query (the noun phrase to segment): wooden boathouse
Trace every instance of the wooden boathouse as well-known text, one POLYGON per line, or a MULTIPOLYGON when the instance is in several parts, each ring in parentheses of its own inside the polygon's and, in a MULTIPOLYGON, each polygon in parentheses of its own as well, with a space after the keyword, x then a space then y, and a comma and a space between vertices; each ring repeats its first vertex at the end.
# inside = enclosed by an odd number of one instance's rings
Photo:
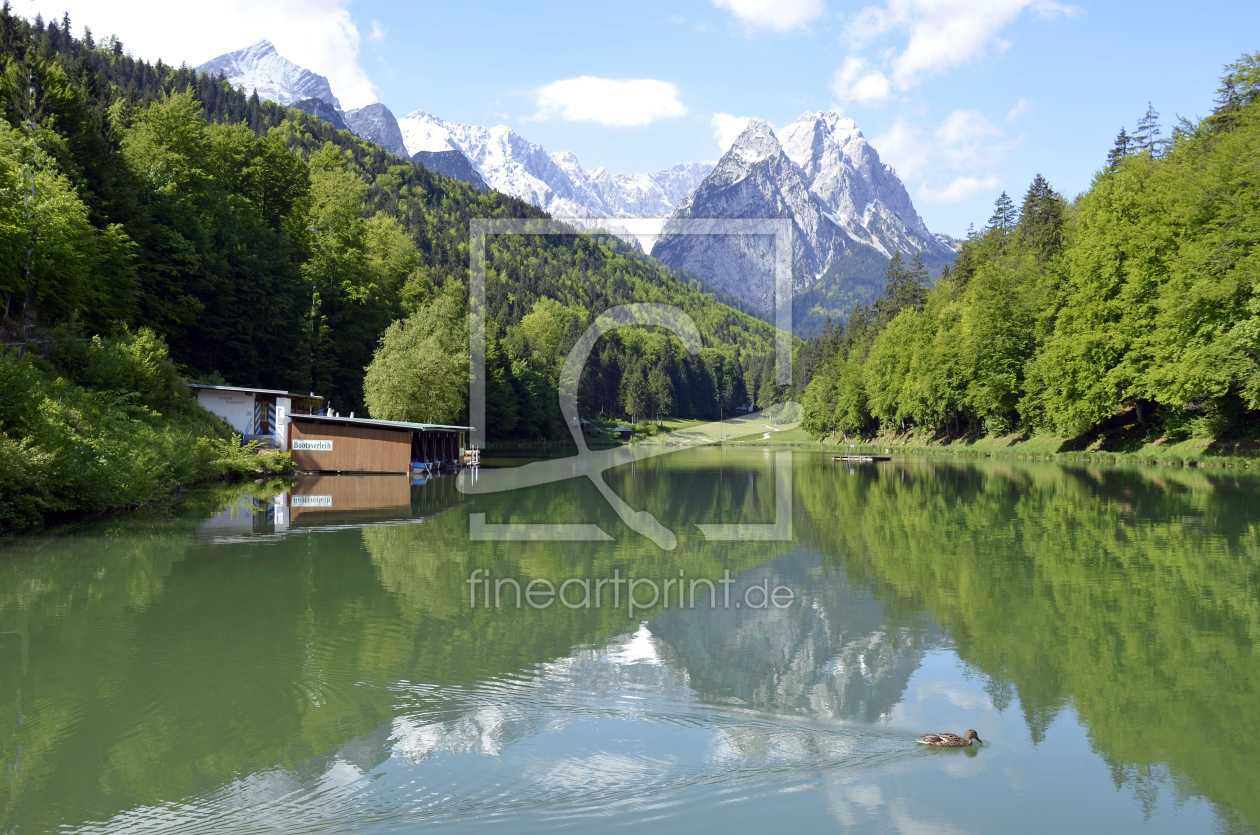
POLYGON ((431 469, 454 469, 462 464, 470 426, 439 425, 313 414, 291 414, 289 418, 288 446, 296 470, 311 472, 410 473, 414 465, 423 465, 431 469))

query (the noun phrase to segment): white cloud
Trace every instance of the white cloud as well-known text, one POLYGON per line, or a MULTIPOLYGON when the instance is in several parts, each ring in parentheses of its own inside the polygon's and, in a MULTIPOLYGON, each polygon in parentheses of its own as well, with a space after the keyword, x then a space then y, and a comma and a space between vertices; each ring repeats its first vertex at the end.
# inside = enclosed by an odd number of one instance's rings
POLYGON ((902 179, 913 179, 922 171, 931 160, 934 147, 928 134, 920 128, 911 124, 903 117, 898 117, 885 133, 875 137, 870 142, 878 151, 882 161, 892 165, 902 179))
POLYGON ((195 24, 173 25, 171 3, 152 0, 35 0, 15 10, 32 16, 39 11, 47 21, 68 11, 76 36, 88 25, 98 39, 115 33, 132 55, 154 62, 160 58, 167 64, 195 66, 223 53, 242 48, 264 37, 272 41, 281 55, 299 65, 328 77, 333 91, 347 110, 377 101, 376 90, 359 62, 360 34, 348 10, 348 0, 226 0, 216 3, 213 14, 197 14, 195 24))
POLYGON ((852 46, 858 50, 876 39, 894 33, 909 35, 904 47, 886 52, 890 67, 890 80, 894 90, 905 91, 915 86, 928 76, 942 73, 977 58, 991 42, 1000 50, 1008 49, 1010 42, 1000 38, 999 33, 1029 7, 1037 20, 1059 17, 1075 17, 1080 11, 1053 0, 888 0, 885 5, 867 6, 856 15, 846 28, 845 34, 852 46))
POLYGON ((838 99, 843 102, 856 101, 863 104, 881 105, 887 101, 890 91, 889 79, 881 72, 872 68, 866 59, 851 55, 846 58, 841 68, 835 71, 831 80, 831 89, 838 99))
POLYGON ((738 136, 746 127, 752 117, 740 117, 725 113, 714 113, 710 123, 714 130, 714 135, 723 153, 727 150, 738 136))
POLYGON ((1032 7, 1034 15, 1037 20, 1053 20, 1061 17, 1067 19, 1074 19, 1080 16, 1083 11, 1078 7, 1065 5, 1053 0, 1034 0, 1032 7))
POLYGON ((382 41, 386 35, 386 31, 378 21, 374 20, 372 22, 372 30, 368 37, 371 41, 382 41))
POLYGON ((1026 99, 1021 98, 1008 112, 1006 116, 1006 121, 1014 121, 1032 110, 1032 102, 1026 99))
POLYGON ((957 169, 992 165, 999 154, 1004 154, 1007 148, 990 140, 1003 137, 1002 131, 976 110, 956 110, 951 113, 934 132, 934 138, 938 151, 944 159, 957 169))
POLYGON ((780 33, 787 32, 805 25, 822 17, 827 12, 823 0, 712 0, 715 6, 728 10, 750 29, 767 30, 780 33))
POLYGON ((679 89, 672 83, 651 79, 610 79, 587 76, 581 76, 554 82, 535 91, 539 110, 530 119, 539 120, 558 118, 570 121, 591 121, 610 126, 625 127, 645 125, 658 119, 682 116, 687 112, 686 106, 678 99, 679 89))
POLYGON ((918 192, 919 198, 928 203, 937 204, 951 204, 961 202, 986 193, 996 192, 1001 186, 1001 180, 995 174, 982 177, 972 176, 959 176, 943 188, 938 190, 931 187, 926 183, 922 184, 918 192))
POLYGON ((920 180, 919 198, 928 203, 939 204, 957 203, 985 193, 999 190, 1003 182, 997 171, 1008 152, 1019 140, 1006 140, 1002 130, 976 110, 955 110, 930 132, 900 117, 882 134, 870 140, 883 161, 893 166, 904 181, 920 180), (934 186, 930 180, 949 181, 943 186, 934 186))

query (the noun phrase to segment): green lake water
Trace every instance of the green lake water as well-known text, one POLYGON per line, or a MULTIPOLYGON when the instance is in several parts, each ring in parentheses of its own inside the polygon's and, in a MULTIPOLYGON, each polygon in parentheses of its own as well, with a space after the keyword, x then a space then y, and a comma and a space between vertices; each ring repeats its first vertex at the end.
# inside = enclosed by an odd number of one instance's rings
POLYGON ((111 519, 68 533, 0 544, 0 832, 43 832, 586 832, 1257 832, 1260 813, 1260 481, 1228 471, 917 460, 846 466, 823 454, 707 447, 611 469, 606 483, 635 510, 646 510, 677 536, 677 548, 664 550, 625 526, 586 478, 488 495, 463 495, 450 475, 412 486, 372 476, 297 481, 292 493, 197 491, 165 513, 111 519), (476 568, 497 580, 634 578, 735 580, 680 607, 676 598, 629 614, 626 605, 514 607, 509 583, 497 610, 468 579, 476 568), (607 541, 470 541, 470 525, 598 525, 607 541), (790 487, 790 540, 709 540, 697 524, 785 525, 775 508, 790 487), (930 750, 914 744, 918 733, 972 729, 985 741, 973 750, 930 750), (756 607, 762 585, 792 590, 786 607, 756 607))

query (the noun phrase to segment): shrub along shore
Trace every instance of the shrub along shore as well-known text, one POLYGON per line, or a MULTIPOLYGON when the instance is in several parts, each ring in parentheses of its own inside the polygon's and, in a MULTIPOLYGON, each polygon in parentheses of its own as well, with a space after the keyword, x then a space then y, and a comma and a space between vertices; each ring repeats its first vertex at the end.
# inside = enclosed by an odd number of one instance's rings
POLYGON ((201 482, 281 473, 291 469, 288 453, 259 454, 255 445, 244 445, 225 422, 200 407, 170 359, 165 342, 147 328, 109 338, 83 339, 63 329, 46 359, 11 349, 0 363, 0 533, 40 530, 47 523, 76 516, 145 507, 168 500, 185 486, 201 482))

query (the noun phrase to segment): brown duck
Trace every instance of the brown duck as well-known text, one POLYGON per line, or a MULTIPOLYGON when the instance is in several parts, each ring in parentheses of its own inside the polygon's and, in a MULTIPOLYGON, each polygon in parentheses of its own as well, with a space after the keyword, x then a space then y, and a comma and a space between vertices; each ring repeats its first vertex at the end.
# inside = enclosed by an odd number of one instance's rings
POLYGON ((953 733, 928 734, 921 737, 916 741, 920 744, 936 747, 965 747, 982 742, 975 730, 967 730, 961 738, 953 733))

